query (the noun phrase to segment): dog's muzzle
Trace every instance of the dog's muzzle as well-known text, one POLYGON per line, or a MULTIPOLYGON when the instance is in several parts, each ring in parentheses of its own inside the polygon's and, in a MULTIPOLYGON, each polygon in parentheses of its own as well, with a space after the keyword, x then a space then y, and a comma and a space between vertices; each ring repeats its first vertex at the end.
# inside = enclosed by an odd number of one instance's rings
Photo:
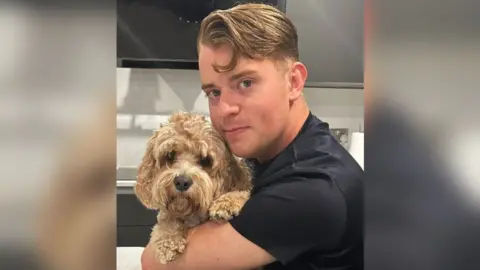
POLYGON ((184 192, 188 190, 191 186, 193 183, 192 179, 190 177, 183 175, 179 175, 174 178, 174 183, 176 190, 180 192, 184 192))

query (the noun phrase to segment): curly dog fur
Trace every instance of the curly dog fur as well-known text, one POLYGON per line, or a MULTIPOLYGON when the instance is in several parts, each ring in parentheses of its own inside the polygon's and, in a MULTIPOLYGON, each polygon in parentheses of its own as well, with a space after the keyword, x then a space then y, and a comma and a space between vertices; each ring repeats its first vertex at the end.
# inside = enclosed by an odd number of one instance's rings
POLYGON ((157 258, 162 264, 173 260, 184 251, 187 243, 186 238, 187 229, 195 226, 209 219, 217 221, 228 220, 237 215, 249 197, 251 186, 251 174, 245 163, 233 155, 225 142, 203 115, 183 112, 177 112, 170 117, 168 123, 160 127, 148 140, 146 152, 139 168, 135 191, 136 195, 145 207, 159 211, 158 220, 152 231, 150 242, 155 247, 157 258))

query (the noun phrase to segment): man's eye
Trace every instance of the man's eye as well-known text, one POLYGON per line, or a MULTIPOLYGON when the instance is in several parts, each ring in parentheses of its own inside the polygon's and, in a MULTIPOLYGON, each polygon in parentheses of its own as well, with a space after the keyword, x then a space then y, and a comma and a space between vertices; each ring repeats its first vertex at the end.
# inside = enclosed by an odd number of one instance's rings
POLYGON ((206 97, 213 98, 220 96, 221 93, 220 90, 214 89, 216 90, 209 91, 206 95, 208 96, 206 97))
POLYGON ((240 84, 240 88, 247 88, 251 87, 252 83, 252 80, 243 80, 240 84))

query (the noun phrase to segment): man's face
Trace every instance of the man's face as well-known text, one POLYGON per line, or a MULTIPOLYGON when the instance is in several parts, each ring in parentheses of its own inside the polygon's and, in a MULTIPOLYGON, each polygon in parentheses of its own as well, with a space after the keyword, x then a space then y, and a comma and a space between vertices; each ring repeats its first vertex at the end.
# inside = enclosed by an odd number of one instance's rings
POLYGON ((232 55, 232 50, 227 46, 216 49, 201 45, 199 52, 199 68, 203 89, 209 100, 210 117, 215 128, 226 140, 235 155, 246 158, 258 158, 266 153, 285 128, 290 106, 289 97, 289 85, 288 78, 284 69, 270 60, 254 60, 242 58, 238 61, 236 67, 231 71, 223 73, 218 73, 213 69, 213 64, 225 65, 230 62, 232 55))

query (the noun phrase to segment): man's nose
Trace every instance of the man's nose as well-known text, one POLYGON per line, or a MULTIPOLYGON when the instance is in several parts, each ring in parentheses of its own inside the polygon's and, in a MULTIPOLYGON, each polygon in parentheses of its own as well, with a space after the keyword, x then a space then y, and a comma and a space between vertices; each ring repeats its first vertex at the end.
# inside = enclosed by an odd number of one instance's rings
POLYGON ((220 114, 224 117, 225 116, 238 114, 240 110, 238 103, 237 103, 232 95, 226 91, 224 92, 220 98, 220 100, 218 106, 220 114))

